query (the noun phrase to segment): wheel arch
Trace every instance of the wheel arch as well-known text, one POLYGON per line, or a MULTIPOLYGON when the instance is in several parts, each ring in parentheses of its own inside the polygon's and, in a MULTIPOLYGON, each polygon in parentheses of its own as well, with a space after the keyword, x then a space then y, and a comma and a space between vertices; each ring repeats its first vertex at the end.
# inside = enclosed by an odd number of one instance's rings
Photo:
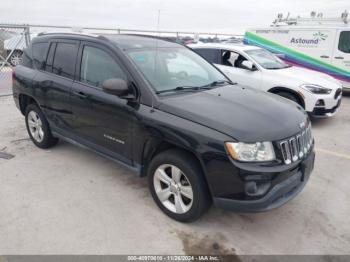
POLYGON ((148 172, 149 165, 154 157, 163 152, 170 150, 176 150, 181 151, 188 154, 193 160, 197 162, 198 166, 202 172, 202 178, 205 186, 211 197, 213 196, 212 191, 207 179, 204 162, 202 161, 201 157, 190 149, 182 145, 179 145, 173 142, 160 139, 156 141, 147 141, 144 147, 142 164, 141 168, 140 177, 146 177, 148 172))
POLYGON ((268 92, 275 94, 278 94, 280 92, 286 92, 291 94, 297 97, 297 98, 300 102, 300 104, 305 110, 305 102, 303 96, 298 92, 289 88, 281 86, 277 86, 268 90, 268 92))
POLYGON ((171 149, 178 150, 185 152, 192 156, 194 160, 198 163, 202 171, 204 176, 203 179, 205 179, 205 183, 208 185, 205 173, 205 167, 203 162, 201 159, 201 157, 190 149, 184 146, 176 144, 176 143, 169 141, 158 139, 148 139, 150 140, 146 141, 142 155, 142 166, 140 174, 140 176, 147 176, 147 172, 148 170, 149 164, 155 156, 161 153, 171 149))
POLYGON ((20 110, 23 116, 25 113, 27 106, 31 104, 35 104, 39 106, 40 109, 39 103, 33 98, 33 97, 26 94, 19 94, 19 102, 20 110))

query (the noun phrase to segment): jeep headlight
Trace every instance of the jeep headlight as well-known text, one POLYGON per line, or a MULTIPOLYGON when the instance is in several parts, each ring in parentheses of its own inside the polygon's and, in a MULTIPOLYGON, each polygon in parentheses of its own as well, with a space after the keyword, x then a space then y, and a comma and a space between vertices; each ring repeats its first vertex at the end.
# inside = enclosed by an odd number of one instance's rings
POLYGON ((302 88, 312 93, 317 94, 330 94, 332 91, 332 89, 326 88, 318 85, 312 84, 304 84, 300 86, 302 88))
POLYGON ((259 142, 253 143, 231 142, 227 142, 225 143, 228 153, 229 151, 230 156, 235 160, 246 162, 254 162, 271 161, 276 159, 275 154, 273 146, 271 142, 259 142))

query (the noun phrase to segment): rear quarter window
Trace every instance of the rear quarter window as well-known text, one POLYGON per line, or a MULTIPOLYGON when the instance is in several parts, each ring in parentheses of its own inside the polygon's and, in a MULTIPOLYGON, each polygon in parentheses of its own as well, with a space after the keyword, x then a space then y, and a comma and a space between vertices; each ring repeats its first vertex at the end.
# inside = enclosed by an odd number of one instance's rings
POLYGON ((53 66, 53 60, 56 48, 56 43, 54 42, 52 42, 49 49, 47 58, 45 67, 45 71, 50 72, 52 72, 53 66))
POLYGON ((33 68, 33 62, 31 50, 30 48, 25 48, 23 52, 21 65, 29 68, 33 68))
POLYGON ((49 44, 48 42, 41 42, 39 43, 35 43, 32 45, 33 61, 35 68, 39 69, 43 69, 45 65, 46 58, 49 44))

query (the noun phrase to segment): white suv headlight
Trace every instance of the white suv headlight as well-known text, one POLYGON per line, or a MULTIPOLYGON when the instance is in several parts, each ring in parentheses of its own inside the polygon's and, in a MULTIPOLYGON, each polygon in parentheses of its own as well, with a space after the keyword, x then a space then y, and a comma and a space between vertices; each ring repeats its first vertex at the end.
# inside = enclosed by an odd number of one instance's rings
POLYGON ((229 151, 230 156, 235 160, 246 162, 254 162, 271 161, 276 159, 275 154, 273 146, 271 142, 259 142, 253 143, 231 142, 227 142, 225 143, 228 153, 229 151))
POLYGON ((317 94, 330 94, 332 91, 332 89, 326 88, 318 85, 312 84, 304 84, 300 86, 302 88, 312 93, 317 94))

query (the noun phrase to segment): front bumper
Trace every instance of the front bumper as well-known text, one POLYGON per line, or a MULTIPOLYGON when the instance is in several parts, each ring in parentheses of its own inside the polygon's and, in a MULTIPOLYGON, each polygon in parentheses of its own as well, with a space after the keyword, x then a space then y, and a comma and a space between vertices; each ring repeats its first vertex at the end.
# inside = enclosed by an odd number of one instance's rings
POLYGON ((341 104, 341 99, 339 99, 336 105, 332 108, 328 109, 324 108, 325 107, 319 108, 315 107, 313 111, 309 114, 313 117, 316 118, 325 118, 333 116, 338 110, 341 104))
POLYGON ((342 94, 342 90, 343 89, 339 88, 338 89, 331 93, 330 95, 326 96, 319 96, 314 98, 317 99, 313 102, 321 102, 324 104, 321 106, 317 106, 317 104, 313 104, 315 105, 312 110, 312 111, 308 113, 313 117, 316 118, 324 118, 333 116, 337 111, 341 103, 342 94))
MULTIPOLYGON (((306 158, 298 164, 297 168, 292 168, 295 170, 294 174, 290 176, 286 179, 274 185, 262 198, 250 200, 240 200, 227 198, 215 197, 213 199, 214 205, 218 207, 234 211, 243 212, 261 212, 266 211, 277 208, 281 206, 286 203, 292 199, 303 189, 306 184, 313 169, 314 165, 315 154, 313 149, 306 158)), ((280 176, 287 175, 288 171, 283 172, 280 176)))

